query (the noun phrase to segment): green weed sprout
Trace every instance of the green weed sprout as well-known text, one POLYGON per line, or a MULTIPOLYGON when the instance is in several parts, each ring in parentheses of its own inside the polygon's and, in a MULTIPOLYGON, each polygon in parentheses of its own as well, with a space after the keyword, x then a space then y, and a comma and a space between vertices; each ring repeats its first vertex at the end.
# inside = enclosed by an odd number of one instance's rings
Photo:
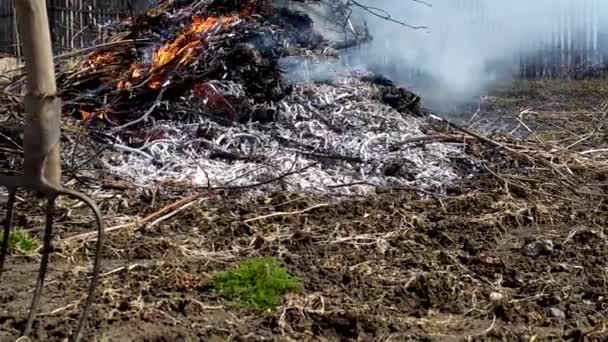
POLYGON ((212 279, 214 288, 221 296, 242 306, 261 310, 272 309, 280 304, 281 296, 300 287, 301 283, 300 279, 289 274, 287 270, 276 260, 272 258, 254 258, 243 262, 237 268, 224 271, 217 274, 212 279))
MULTIPOLYGON (((9 243, 8 247, 10 251, 17 252, 26 255, 30 255, 34 253, 38 249, 39 245, 39 241, 34 237, 30 234, 24 230, 20 229, 13 229, 9 235, 9 243)), ((3 238, 2 234, 0 234, 0 244, 3 238)))

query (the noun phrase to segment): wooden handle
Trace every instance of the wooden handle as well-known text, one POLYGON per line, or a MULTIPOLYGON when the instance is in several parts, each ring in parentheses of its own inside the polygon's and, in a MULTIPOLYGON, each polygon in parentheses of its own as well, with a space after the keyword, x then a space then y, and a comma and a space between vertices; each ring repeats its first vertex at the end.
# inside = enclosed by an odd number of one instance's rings
MULTIPOLYGON (((49 26, 46 4, 46 0, 16 0, 15 4, 18 30, 21 42, 27 77, 28 94, 33 95, 32 99, 41 99, 47 96, 54 96, 57 91, 49 26)), ((50 140, 42 137, 58 137, 45 146, 40 146, 40 150, 29 154, 25 151, 26 164, 38 164, 41 160, 32 160, 28 163, 27 159, 44 154, 44 165, 43 172, 47 182, 59 186, 61 175, 60 147, 59 140, 60 132, 61 106, 52 113, 39 113, 37 109, 49 109, 41 104, 31 104, 25 107, 31 112, 26 111, 26 125, 24 135, 24 140, 33 140, 46 141, 50 140), (49 119, 53 124, 48 124, 49 119)))

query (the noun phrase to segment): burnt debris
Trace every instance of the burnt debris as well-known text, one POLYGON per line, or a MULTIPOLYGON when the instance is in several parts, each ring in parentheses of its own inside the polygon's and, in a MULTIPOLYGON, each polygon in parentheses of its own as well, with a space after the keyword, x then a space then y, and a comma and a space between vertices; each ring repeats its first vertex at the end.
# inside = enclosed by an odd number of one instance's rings
POLYGON ((114 23, 106 27, 106 34, 124 42, 97 51, 81 62, 79 70, 60 70, 58 79, 65 93, 75 97, 68 107, 74 115, 90 124, 117 126, 136 120, 142 114, 133 107, 146 108, 158 98, 165 100, 184 96, 195 97, 194 102, 207 109, 210 115, 223 118, 227 122, 243 122, 247 120, 270 123, 275 116, 271 104, 280 101, 291 93, 292 87, 284 82, 278 63, 279 59, 295 49, 307 49, 326 46, 322 37, 312 29, 312 20, 306 14, 283 8, 275 10, 271 1, 233 0, 215 0, 207 4, 197 1, 167 1, 148 11, 137 19, 137 26, 128 21, 114 23), (232 81, 242 86, 245 92, 239 96, 227 96, 209 84, 213 81, 232 81), (128 44, 129 40, 135 38, 147 40, 141 44, 128 44))
POLYGON ((365 75, 361 77, 362 81, 371 83, 378 86, 380 89, 381 93, 380 97, 382 102, 390 106, 399 112, 405 114, 419 116, 424 116, 425 113, 421 107, 421 97, 410 91, 396 85, 392 80, 381 74, 376 73, 372 73, 369 75, 365 75))
POLYGON ((145 182, 157 176, 194 179, 200 183, 260 182, 286 172, 293 172, 296 166, 308 169, 311 175, 285 187, 298 188, 318 187, 343 192, 367 192, 368 185, 342 186, 358 179, 413 183, 424 182, 426 186, 436 187, 455 176, 444 164, 444 155, 456 151, 442 146, 433 146, 420 153, 414 150, 389 148, 402 140, 424 134, 414 116, 421 116, 420 98, 385 77, 340 64, 339 53, 316 30, 310 17, 305 13, 273 6, 272 1, 205 0, 201 1, 165 1, 134 20, 124 20, 107 25, 103 32, 108 41, 74 62, 58 64, 57 79, 65 102, 64 111, 83 122, 95 140, 116 145, 116 152, 106 164, 115 172, 131 177, 135 167, 139 182, 145 182), (434 174, 432 178, 417 178, 420 173, 434 174), (294 73, 303 74, 304 80, 293 80, 294 73))

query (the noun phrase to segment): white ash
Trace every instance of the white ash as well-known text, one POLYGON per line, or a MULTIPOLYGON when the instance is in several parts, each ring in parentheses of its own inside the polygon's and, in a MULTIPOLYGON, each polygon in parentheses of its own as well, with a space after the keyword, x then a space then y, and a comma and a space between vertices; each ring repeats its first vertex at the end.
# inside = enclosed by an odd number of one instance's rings
MULTIPOLYGON (((141 186, 153 186, 165 181, 189 182, 194 186, 243 186, 267 181, 318 162, 318 164, 269 184, 255 188, 257 192, 282 190, 351 195, 362 195, 374 190, 374 186, 410 186, 435 190, 454 181, 458 176, 448 157, 462 154, 461 147, 455 144, 429 143, 422 146, 402 148, 392 151, 391 146, 406 139, 424 136, 419 127, 424 119, 403 115, 381 102, 378 97, 378 90, 375 86, 347 76, 340 76, 331 84, 296 83, 292 94, 277 105, 277 120, 270 124, 249 123, 226 127, 199 116, 185 123, 178 114, 175 121, 154 123, 153 130, 165 132, 164 138, 146 143, 143 147, 135 149, 124 146, 115 148, 118 152, 103 158, 110 171, 141 186), (212 147, 244 156, 258 156, 263 160, 240 160, 210 159, 212 147), (387 176, 384 170, 389 164, 404 164, 405 175, 387 176), (302 151, 350 157, 345 160, 334 158, 318 158, 302 151), (206 142, 195 134, 206 130, 216 131, 214 137, 206 142)), ((226 94, 242 95, 242 87, 230 81, 215 85, 226 94)))

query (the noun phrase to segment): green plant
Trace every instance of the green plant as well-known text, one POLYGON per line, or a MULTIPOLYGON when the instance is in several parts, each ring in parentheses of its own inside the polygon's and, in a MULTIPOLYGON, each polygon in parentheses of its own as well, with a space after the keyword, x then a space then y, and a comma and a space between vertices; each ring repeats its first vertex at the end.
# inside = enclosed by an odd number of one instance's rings
POLYGON ((289 274, 287 270, 276 260, 272 258, 254 258, 249 260, 244 261, 236 268, 224 271, 217 274, 212 279, 215 290, 223 297, 240 305, 256 309, 271 309, 280 304, 281 296, 297 288, 301 285, 301 280, 298 278, 289 274))
MULTIPOLYGON (((29 255, 33 254, 37 250, 39 246, 39 241, 34 237, 27 232, 21 229, 13 229, 9 235, 9 242, 8 246, 9 250, 18 252, 22 254, 29 255)), ((0 234, 0 244, 3 240, 3 236, 4 235, 0 234)))

